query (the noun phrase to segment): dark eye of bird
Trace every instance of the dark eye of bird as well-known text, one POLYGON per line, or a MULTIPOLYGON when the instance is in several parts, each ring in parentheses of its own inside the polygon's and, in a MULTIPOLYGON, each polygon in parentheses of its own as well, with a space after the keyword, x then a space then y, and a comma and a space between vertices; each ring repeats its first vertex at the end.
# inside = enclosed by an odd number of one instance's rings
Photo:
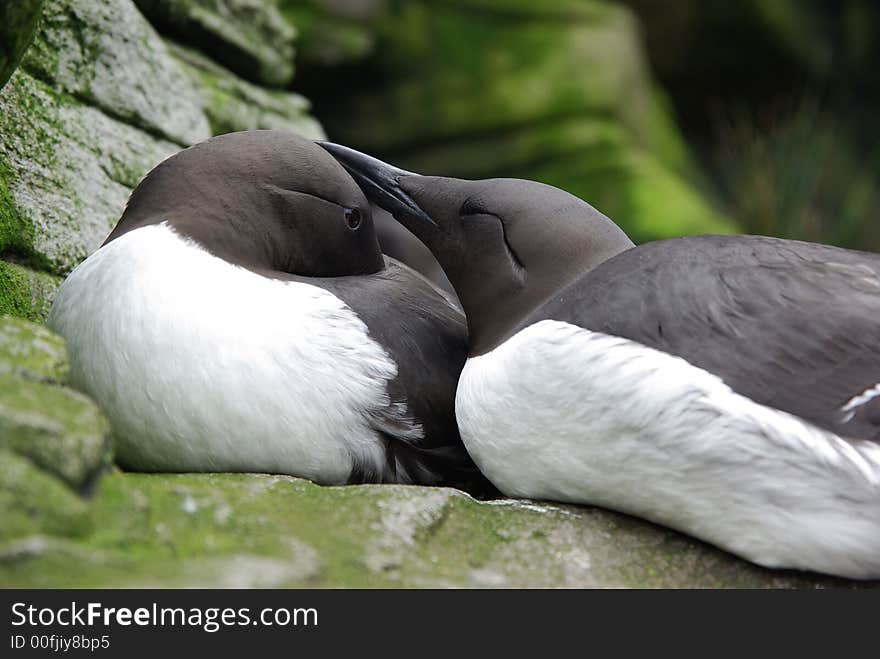
POLYGON ((355 230, 360 226, 362 219, 360 211, 356 208, 346 208, 344 211, 345 218, 347 224, 350 229, 355 230))
POLYGON ((479 205, 471 198, 467 198, 463 203, 459 211, 460 216, 472 215, 479 214, 483 212, 479 205))

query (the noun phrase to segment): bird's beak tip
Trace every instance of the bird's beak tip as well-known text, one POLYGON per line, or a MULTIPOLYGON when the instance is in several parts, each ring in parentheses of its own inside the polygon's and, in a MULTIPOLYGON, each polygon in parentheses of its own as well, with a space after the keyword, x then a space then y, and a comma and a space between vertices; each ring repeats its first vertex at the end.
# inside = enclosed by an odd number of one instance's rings
POLYGON ((373 202, 391 213, 398 219, 401 213, 437 227, 436 222, 399 186, 400 178, 419 175, 393 166, 378 159, 345 146, 327 141, 316 141, 316 143, 327 151, 346 169, 368 198, 373 202))

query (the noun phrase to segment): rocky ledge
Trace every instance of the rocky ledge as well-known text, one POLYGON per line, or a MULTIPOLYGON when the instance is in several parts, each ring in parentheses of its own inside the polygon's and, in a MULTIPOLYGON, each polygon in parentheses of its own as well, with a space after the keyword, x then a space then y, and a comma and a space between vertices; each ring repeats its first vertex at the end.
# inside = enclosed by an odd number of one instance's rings
POLYGON ((762 569, 682 535, 627 516, 596 508, 513 500, 479 501, 453 489, 380 485, 325 487, 286 476, 258 474, 126 474, 113 466, 107 422, 90 400, 65 386, 68 368, 62 341, 40 325, 6 316, 0 319, 0 536, 0 587, 282 586, 351 587, 858 587, 868 585, 807 574, 762 569))

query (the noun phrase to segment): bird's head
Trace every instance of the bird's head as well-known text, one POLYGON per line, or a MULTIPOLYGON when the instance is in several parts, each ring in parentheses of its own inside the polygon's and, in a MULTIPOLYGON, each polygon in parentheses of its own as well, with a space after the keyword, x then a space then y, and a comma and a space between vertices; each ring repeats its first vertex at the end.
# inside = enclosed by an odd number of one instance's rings
POLYGON ((124 214, 106 242, 145 225, 167 222, 172 228, 221 258, 252 268, 315 277, 327 277, 373 273, 383 268, 384 263, 373 226, 369 202, 341 165, 312 141, 282 131, 248 131, 217 136, 177 153, 154 168, 133 191, 124 214))
POLYGON ((456 290, 468 318, 473 353, 484 352, 503 340, 519 321, 571 281, 615 255, 633 246, 626 234, 609 219, 582 200, 558 188, 532 181, 513 179, 466 180, 434 176, 423 176, 394 167, 367 155, 339 145, 322 143, 346 168, 372 201, 390 212, 434 253, 456 290))

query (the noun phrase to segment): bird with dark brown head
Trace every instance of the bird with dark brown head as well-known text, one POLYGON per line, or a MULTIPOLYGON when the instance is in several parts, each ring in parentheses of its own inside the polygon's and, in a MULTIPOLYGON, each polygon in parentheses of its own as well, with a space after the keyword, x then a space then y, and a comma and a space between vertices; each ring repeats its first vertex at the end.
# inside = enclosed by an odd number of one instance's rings
POLYGON ((136 188, 123 215, 103 246, 77 267, 60 288, 48 324, 68 341, 72 383, 93 397, 107 413, 117 439, 117 460, 127 468, 152 471, 254 471, 291 474, 324 483, 375 482, 451 484, 478 488, 485 483, 462 446, 454 418, 454 390, 467 354, 465 317, 447 296, 417 273, 380 253, 367 200, 345 170, 318 145, 297 136, 271 130, 223 135, 186 149, 159 164, 136 188))

